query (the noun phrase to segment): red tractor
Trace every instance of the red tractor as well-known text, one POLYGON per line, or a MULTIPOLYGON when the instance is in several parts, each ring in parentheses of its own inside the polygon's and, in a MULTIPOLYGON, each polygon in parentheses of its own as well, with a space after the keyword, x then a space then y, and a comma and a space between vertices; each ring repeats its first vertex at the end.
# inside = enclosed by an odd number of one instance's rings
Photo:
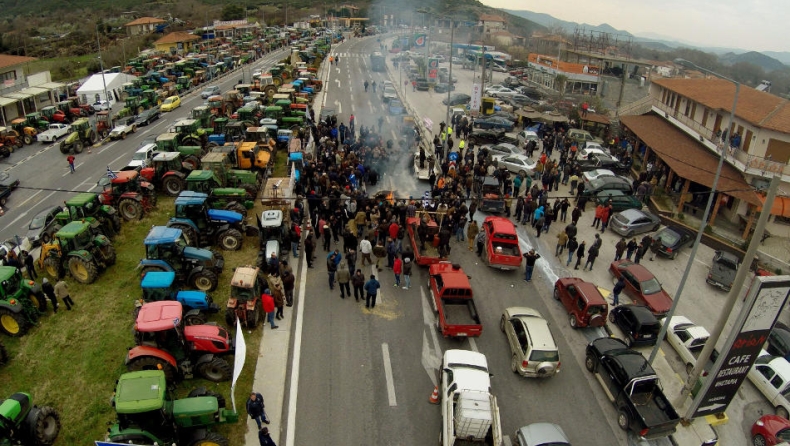
POLYGON ((229 381, 232 377, 232 365, 222 357, 234 354, 235 348, 230 332, 226 328, 216 325, 184 325, 183 320, 183 307, 179 301, 160 301, 143 304, 137 316, 134 331, 136 346, 128 351, 125 363, 129 371, 152 370, 163 370, 168 382, 172 383, 178 379, 189 379, 198 376, 214 382, 229 381))
POLYGON ((122 217, 127 221, 140 220, 144 214, 150 212, 156 205, 156 194, 153 185, 146 181, 142 181, 139 172, 134 170, 116 172, 113 179, 105 177, 97 182, 103 189, 100 198, 102 204, 109 205, 117 208, 122 217))
POLYGON ((140 174, 144 180, 149 182, 155 185, 162 190, 169 196, 178 196, 182 190, 186 189, 186 178, 193 169, 182 161, 182 155, 178 152, 162 152, 157 154, 147 166, 141 169, 140 174))
POLYGON ((113 129, 114 125, 113 121, 110 115, 110 111, 102 111, 96 112, 96 131, 99 136, 103 139, 105 139, 113 129))
POLYGON ((72 96, 67 98, 71 103, 71 108, 78 108, 82 111, 81 115, 84 116, 92 115, 96 112, 91 104, 84 104, 80 102, 78 96, 72 96))
POLYGON ((62 123, 69 124, 71 121, 67 115, 63 111, 58 109, 54 106, 49 106, 41 109, 41 113, 43 117, 51 123, 62 123))

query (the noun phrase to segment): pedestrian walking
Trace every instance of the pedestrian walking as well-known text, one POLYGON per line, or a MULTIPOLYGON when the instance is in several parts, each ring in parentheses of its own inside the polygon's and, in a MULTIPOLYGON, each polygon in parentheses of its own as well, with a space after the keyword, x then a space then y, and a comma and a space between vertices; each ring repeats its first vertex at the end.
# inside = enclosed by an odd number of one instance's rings
POLYGON ((569 239, 568 235, 564 230, 557 235, 557 244, 555 250, 555 256, 558 257, 562 254, 565 247, 569 239))
POLYGON ((364 291, 365 279, 364 275, 361 270, 362 269, 357 269, 355 273, 352 277, 351 282, 354 288, 354 296, 357 303, 361 298, 364 302, 365 298, 364 291))
POLYGON ((46 297, 50 300, 53 308, 54 313, 57 313, 59 305, 53 286, 46 277, 42 279, 42 291, 46 297))
POLYGON ((623 255, 626 250, 628 245, 624 237, 621 237, 620 241, 615 245, 615 251, 616 251, 614 260, 617 261, 621 259, 623 255))
POLYGON ((580 266, 581 262, 585 255, 586 249, 586 241, 582 241, 578 248, 576 252, 577 258, 577 260, 575 265, 574 270, 578 270, 579 265, 580 266))
POLYGON ((467 236, 469 248, 469 251, 473 251, 473 243, 477 236, 480 231, 480 229, 476 221, 472 220, 469 225, 467 229, 467 236))
POLYGON ((279 272, 275 272, 270 274, 268 280, 270 286, 271 294, 273 298, 275 306, 275 319, 283 319, 284 300, 284 291, 282 282, 280 277, 279 272))
POLYGON ((635 239, 636 238, 632 238, 628 243, 626 249, 626 259, 630 261, 631 260, 634 253, 638 248, 638 244, 635 239))
POLYGON ((597 229, 601 221, 602 213, 603 215, 604 205, 600 204, 596 206, 593 223, 591 226, 597 229))
POLYGON ((480 231, 476 237, 475 240, 477 251, 477 255, 478 257, 482 256, 483 251, 486 239, 485 231, 480 231))
POLYGON ((410 289, 411 283, 412 265, 411 258, 404 256, 402 270, 403 268, 402 275, 404 280, 404 284, 403 289, 407 290, 410 289))
POLYGON ((616 306, 619 305, 619 296, 625 287, 625 283, 624 279, 621 275, 617 281, 614 287, 612 292, 613 298, 612 305, 616 306))
POLYGON ((567 244, 568 252, 568 258, 566 264, 567 268, 570 264, 572 260, 574 254, 579 245, 575 237, 570 237, 567 244))
POLYGON ((580 218, 582 214, 582 208, 578 206, 573 209, 571 216, 572 218, 572 224, 577 225, 580 218))
POLYGON ((369 236, 365 236, 364 240, 361 241, 359 246, 362 257, 362 266, 366 266, 366 259, 371 266, 374 262, 371 259, 371 255, 373 251, 373 248, 369 240, 369 236))
POLYGON ((377 239, 376 245, 373 249, 373 254, 376 258, 375 264, 378 271, 382 271, 380 263, 383 258, 387 257, 387 249, 385 248, 381 239, 377 239))
POLYGON ((396 287, 400 287, 400 281, 402 270, 402 261, 400 257, 396 256, 393 262, 393 271, 395 279, 395 283, 394 286, 396 287))
POLYGON ((337 264, 335 261, 336 257, 336 253, 331 253, 327 259, 326 264, 327 265, 328 281, 330 290, 334 290, 335 274, 337 271, 337 264))
POLYGON ((592 268, 594 265, 595 260, 599 254, 599 248, 594 243, 589 249, 587 255, 587 260, 583 269, 583 270, 587 270, 589 264, 589 271, 592 271, 592 268))
POLYGON ((272 329, 275 329, 279 327, 275 323, 275 304, 274 299, 269 288, 266 288, 263 293, 261 297, 262 301, 263 310, 267 315, 267 319, 272 329))
POLYGON ((311 230, 306 236, 304 243, 304 251, 306 258, 308 268, 313 268, 313 263, 314 259, 313 254, 315 250, 315 241, 311 230))
POLYGON ((350 298, 351 294, 350 285, 351 278, 351 274, 347 264, 347 260, 342 260, 339 265, 337 271, 337 280, 341 293, 341 298, 345 299, 344 298, 347 293, 350 298))
POLYGON ((74 162, 75 164, 75 158, 72 154, 67 157, 67 161, 69 165, 70 172, 72 175, 75 171, 75 167, 74 162))
POLYGON ((380 287, 380 283, 376 279, 375 275, 371 274, 370 279, 366 282, 364 286, 366 293, 366 308, 374 308, 376 303, 377 292, 380 287))
POLYGON ((71 311, 73 305, 75 305, 70 295, 68 287, 65 281, 61 279, 55 284, 54 289, 55 294, 57 298, 64 302, 68 311, 71 311))
POLYGON ((522 255, 526 259, 525 264, 525 279, 524 277, 525 282, 530 282, 533 274, 534 268, 536 262, 541 256, 532 249, 527 253, 522 255))
POLYGON ((366 93, 368 91, 369 83, 367 80, 365 80, 363 86, 364 84, 364 89, 366 93))
POLYGON ((260 431, 263 422, 269 425, 270 421, 266 415, 264 401, 261 394, 253 391, 246 403, 246 409, 248 414, 256 423, 260 431))
POLYGON ((271 437, 269 433, 268 427, 264 427, 259 429, 258 436, 260 446, 276 446, 275 442, 271 437))
POLYGON ((295 277, 291 269, 287 267, 284 271, 281 278, 282 281, 284 294, 285 294, 286 306, 291 307, 293 306, 293 296, 295 285, 295 277))
POLYGON ((536 238, 539 238, 543 230, 546 220, 545 216, 541 215, 536 221, 534 224, 534 226, 536 230, 536 238))

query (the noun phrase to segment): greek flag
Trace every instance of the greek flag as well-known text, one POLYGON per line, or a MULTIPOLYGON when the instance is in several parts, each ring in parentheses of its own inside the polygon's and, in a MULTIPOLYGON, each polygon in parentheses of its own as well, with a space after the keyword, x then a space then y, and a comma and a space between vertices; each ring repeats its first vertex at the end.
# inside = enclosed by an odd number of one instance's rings
POLYGON ((109 166, 107 166, 107 174, 108 178, 113 179, 117 178, 117 175, 111 170, 109 166))

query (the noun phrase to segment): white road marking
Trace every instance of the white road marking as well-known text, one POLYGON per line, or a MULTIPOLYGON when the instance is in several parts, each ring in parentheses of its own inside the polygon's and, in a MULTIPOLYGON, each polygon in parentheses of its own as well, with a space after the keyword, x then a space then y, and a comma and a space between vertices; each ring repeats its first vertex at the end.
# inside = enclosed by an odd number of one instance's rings
MULTIPOLYGON (((19 220, 28 214, 28 211, 25 211, 10 223, 9 224, 8 226, 11 226, 19 220)), ((20 228, 24 229, 29 225, 24 225, 20 228)))
POLYGON ((302 264, 299 270, 300 276, 296 319, 294 332, 293 357, 291 366, 290 387, 289 391, 286 436, 286 446, 293 446, 295 442, 296 415, 299 380, 299 374, 301 358, 301 352, 302 336, 304 325, 303 323, 306 293, 307 265, 306 256, 302 256, 302 264))
POLYGON ((19 206, 21 207, 25 205, 27 202, 31 200, 39 194, 43 192, 42 190, 39 190, 30 197, 22 202, 19 206))
POLYGON ((479 351, 476 345, 475 339, 470 337, 468 338, 471 350, 476 351, 474 352, 479 352, 479 351))
POLYGON ((353 101, 351 105, 352 114, 355 113, 355 107, 353 103, 353 101))
POLYGON ((387 343, 382 343, 382 352, 384 364, 385 374, 389 404, 392 407, 397 406, 391 364, 389 352, 387 343))

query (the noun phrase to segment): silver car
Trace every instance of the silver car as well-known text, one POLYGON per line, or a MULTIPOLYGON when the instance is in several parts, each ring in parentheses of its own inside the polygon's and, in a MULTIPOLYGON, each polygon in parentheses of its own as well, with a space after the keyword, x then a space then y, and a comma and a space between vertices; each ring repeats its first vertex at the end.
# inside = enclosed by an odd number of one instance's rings
POLYGON ((34 216, 28 226, 28 231, 26 236, 33 247, 41 245, 43 243, 49 243, 54 233, 60 228, 56 219, 57 214, 63 211, 62 206, 52 206, 44 209, 34 216))
POLYGON ((515 434, 516 445, 521 446, 542 446, 546 445, 559 446, 570 446, 570 441, 560 426, 552 423, 543 422, 535 423, 519 428, 515 434))
POLYGON ((492 157, 496 155, 524 155, 524 150, 512 144, 508 143, 500 143, 495 145, 486 145, 492 157))
POLYGON ((630 237, 644 233, 657 231, 661 225, 661 221, 658 216, 642 210, 632 209, 628 209, 614 214, 610 220, 609 226, 612 231, 624 237, 630 237))
POLYGON ((498 167, 504 166, 508 171, 525 176, 532 173, 536 166, 536 162, 530 158, 523 155, 506 155, 494 155, 493 159, 498 167))

